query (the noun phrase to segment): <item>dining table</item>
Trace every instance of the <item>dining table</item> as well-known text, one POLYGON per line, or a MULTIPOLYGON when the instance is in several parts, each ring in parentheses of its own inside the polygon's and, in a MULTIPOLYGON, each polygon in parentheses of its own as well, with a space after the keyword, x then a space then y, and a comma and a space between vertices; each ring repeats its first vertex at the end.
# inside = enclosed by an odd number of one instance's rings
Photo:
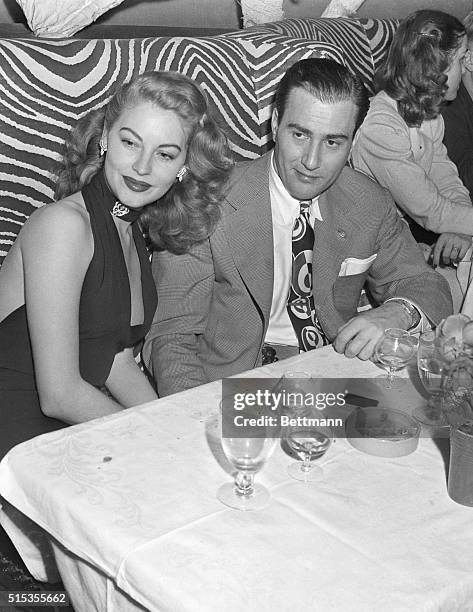
MULTIPOLYGON (((473 508, 455 502, 448 496, 448 439, 423 429, 415 452, 397 457, 381 457, 357 450, 345 436, 338 436, 317 463, 324 471, 319 482, 302 482, 291 478, 286 469, 293 460, 280 443, 254 479, 270 491, 270 500, 263 509, 245 512, 224 506, 215 495, 220 485, 232 481, 232 469, 222 450, 219 414, 223 381, 215 381, 104 417, 39 436, 13 448, 0 463, 0 520, 35 579, 52 581, 60 575, 76 612, 224 612, 285 612, 291 610, 356 612, 473 611, 473 508)), ((349 389, 355 398, 377 398, 378 405, 408 413, 426 401, 412 364, 402 373, 403 385, 386 390, 379 367, 370 361, 346 358, 329 346, 242 373, 238 378, 279 380, 285 372, 306 372, 315 379, 349 379, 355 387, 349 389)), ((355 404, 344 406, 347 413, 355 408, 355 404)))

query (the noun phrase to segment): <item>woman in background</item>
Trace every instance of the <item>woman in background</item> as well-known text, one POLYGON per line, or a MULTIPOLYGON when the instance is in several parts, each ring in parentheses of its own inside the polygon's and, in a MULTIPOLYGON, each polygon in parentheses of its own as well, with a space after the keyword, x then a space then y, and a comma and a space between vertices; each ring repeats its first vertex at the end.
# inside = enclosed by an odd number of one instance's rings
POLYGON ((461 22, 454 17, 440 11, 420 10, 403 19, 395 33, 386 62, 376 79, 377 94, 371 99, 369 111, 355 137, 352 156, 354 167, 366 173, 390 191, 397 205, 407 216, 412 231, 418 242, 436 243, 431 254, 433 266, 455 264, 463 258, 471 244, 473 233, 473 207, 467 190, 461 182, 455 165, 449 160, 443 142, 444 126, 440 111, 443 101, 455 99, 461 79, 466 45, 465 30, 461 22))
POLYGON ((147 72, 120 88, 103 110, 93 111, 79 121, 67 144, 63 168, 56 185, 58 201, 38 209, 25 224, 0 269, 0 404, 2 411, 0 458, 15 444, 41 433, 109 414, 157 398, 156 393, 136 363, 133 355, 151 324, 156 305, 156 292, 141 226, 144 222, 156 247, 182 253, 192 244, 208 237, 219 217, 219 199, 231 164, 226 137, 211 117, 207 101, 197 84, 185 76, 170 72, 147 72))

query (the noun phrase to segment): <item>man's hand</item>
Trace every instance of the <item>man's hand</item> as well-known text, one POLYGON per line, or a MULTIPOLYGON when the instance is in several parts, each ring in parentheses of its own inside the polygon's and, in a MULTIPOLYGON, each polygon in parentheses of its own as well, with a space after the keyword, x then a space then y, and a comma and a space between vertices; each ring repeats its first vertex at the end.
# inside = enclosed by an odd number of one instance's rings
POLYGON ((344 353, 348 358, 357 357, 363 360, 367 360, 371 358, 374 352, 376 345, 387 328, 393 328, 408 329, 411 323, 409 315, 399 302, 388 302, 380 306, 371 310, 362 313, 352 318, 345 324, 339 328, 337 335, 333 343, 334 349, 340 353, 344 353))
POLYGON ((462 260, 472 243, 471 236, 461 234, 447 233, 443 233, 438 238, 432 252, 432 263, 434 267, 438 266, 441 262, 444 265, 451 265, 462 260))

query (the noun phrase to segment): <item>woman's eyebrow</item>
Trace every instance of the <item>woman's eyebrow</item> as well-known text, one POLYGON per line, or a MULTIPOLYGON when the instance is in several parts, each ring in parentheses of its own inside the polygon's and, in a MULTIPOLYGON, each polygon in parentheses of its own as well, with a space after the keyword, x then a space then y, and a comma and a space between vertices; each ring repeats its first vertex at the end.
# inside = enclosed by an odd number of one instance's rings
MULTIPOLYGON (((142 142, 142 140, 141 136, 132 129, 128 127, 124 126, 120 128, 120 131, 125 130, 131 133, 135 138, 141 142, 142 142)), ((178 144, 174 143, 161 143, 158 147, 158 148, 165 147, 171 147, 176 148, 179 152, 182 150, 180 146, 178 144)))

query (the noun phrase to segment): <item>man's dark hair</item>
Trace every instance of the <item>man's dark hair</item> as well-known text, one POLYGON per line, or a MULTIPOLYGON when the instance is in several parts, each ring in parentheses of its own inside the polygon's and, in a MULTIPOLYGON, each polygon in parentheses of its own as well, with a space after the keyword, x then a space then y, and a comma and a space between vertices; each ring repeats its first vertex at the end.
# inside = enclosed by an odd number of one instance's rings
POLYGON ((331 59, 309 58, 297 62, 290 67, 280 81, 275 98, 275 107, 278 113, 278 122, 282 119, 291 91, 296 88, 303 88, 321 102, 325 104, 331 104, 344 101, 352 101, 358 109, 358 113, 355 129, 360 125, 367 111, 369 105, 367 92, 360 78, 349 71, 346 67, 331 59))

